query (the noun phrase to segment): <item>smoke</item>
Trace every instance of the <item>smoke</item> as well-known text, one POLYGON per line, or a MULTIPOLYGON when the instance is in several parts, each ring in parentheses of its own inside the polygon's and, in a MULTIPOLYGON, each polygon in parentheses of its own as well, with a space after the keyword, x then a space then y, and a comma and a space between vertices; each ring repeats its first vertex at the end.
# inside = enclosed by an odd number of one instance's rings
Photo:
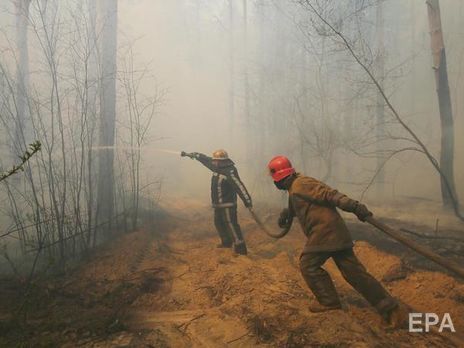
MULTIPOLYGON (((374 87, 366 84, 366 78, 350 58, 329 40, 310 32, 306 37, 301 35, 301 28, 311 28, 310 15, 290 1, 281 1, 277 9, 271 2, 248 1, 247 36, 245 41, 243 10, 240 2, 233 2, 231 17, 228 2, 146 2, 125 4, 122 18, 124 27, 131 26, 131 36, 141 37, 137 44, 140 59, 151 60, 160 80, 170 86, 166 116, 156 124, 156 133, 168 139, 162 146, 209 154, 216 148, 225 148, 236 163, 243 180, 255 197, 273 194, 273 188, 263 173, 268 160, 278 154, 288 155, 300 172, 323 180, 358 199, 376 171, 375 148, 375 134, 367 131, 375 128, 376 110, 374 87), (145 13, 151 21, 139 21, 140 13, 145 13)), ((439 121, 431 61, 429 34, 425 4, 411 4, 394 0, 385 5, 385 69, 389 74, 385 80, 385 87, 393 102, 435 154, 439 153, 439 121)), ((382 202, 386 198, 402 199, 404 195, 439 199, 439 183, 431 167, 419 154, 405 153, 387 163, 382 202)), ((163 174, 169 168, 172 192, 191 190, 208 190, 208 172, 197 163, 180 161, 175 163, 168 161, 157 164, 163 174)), ((346 14, 343 31, 354 42, 366 42, 365 59, 375 59, 376 49, 375 6, 357 13, 361 16, 352 22, 346 14)), ((458 39, 464 34, 458 23, 463 7, 444 2, 442 6, 447 41, 449 67, 461 73, 462 42, 458 39)), ((462 133, 462 101, 455 97, 456 134, 462 133)), ((458 74, 450 76, 455 95, 462 95, 462 85, 458 74)), ((462 157, 457 153, 456 183, 463 182, 462 157)), ((366 196, 368 202, 380 197, 374 183, 366 196)), ((394 147, 399 140, 386 140, 382 144, 386 149, 394 147)), ((404 135, 393 125, 387 130, 397 137, 404 135)), ((457 151, 464 140, 457 139, 457 151)), ((351 5, 342 8, 348 12, 351 5)))
MULTIPOLYGON (((118 45, 119 49, 118 68, 122 69, 128 45, 134 52, 133 71, 148 69, 169 92, 162 113, 153 119, 147 138, 164 140, 140 147, 123 146, 129 142, 123 131, 117 134, 122 141, 117 147, 93 146, 92 151, 140 151, 143 173, 147 180, 165 176, 164 187, 170 194, 190 192, 207 199, 210 173, 197 162, 180 160, 180 150, 210 154, 216 148, 225 148, 236 164, 243 180, 255 198, 263 198, 276 192, 265 174, 266 162, 279 153, 289 156, 298 171, 322 180, 346 193, 358 198, 376 171, 375 140, 376 99, 373 87, 366 83, 366 77, 330 38, 320 36, 324 29, 314 33, 310 15, 293 1, 248 1, 247 18, 241 1, 120 1, 118 45)), ((433 76, 429 33, 425 3, 392 0, 384 3, 385 42, 385 88, 393 103, 438 158, 440 149, 440 129, 438 108, 433 76)), ((386 164, 384 198, 403 199, 405 195, 440 200, 439 180, 421 153, 403 153, 386 164)), ((464 125, 462 114, 464 108, 463 87, 464 30, 461 24, 464 10, 462 2, 442 1, 442 12, 454 114, 456 135, 462 134, 464 125)), ((331 21, 338 23, 363 58, 374 61, 377 52, 375 5, 350 14, 350 7, 358 2, 348 2, 342 7, 335 1, 326 1, 331 21)), ((464 173, 463 138, 456 136, 456 181, 459 194, 463 194, 464 173)), ((404 135, 386 118, 386 126, 394 137, 384 140, 385 148, 395 146, 404 135)), ((31 70, 40 71, 36 53, 40 48, 31 34, 30 42, 31 70)), ((120 98, 116 117, 120 125, 127 126, 129 114, 120 98)), ((136 85, 141 95, 151 95, 154 90, 152 80, 136 85)), ((7 12, 0 12, 0 21, 6 32, 15 19, 7 12)), ((373 184, 366 197, 368 202, 379 197, 373 184)), ((8 42, 1 36, 0 44, 6 53, 8 42)))

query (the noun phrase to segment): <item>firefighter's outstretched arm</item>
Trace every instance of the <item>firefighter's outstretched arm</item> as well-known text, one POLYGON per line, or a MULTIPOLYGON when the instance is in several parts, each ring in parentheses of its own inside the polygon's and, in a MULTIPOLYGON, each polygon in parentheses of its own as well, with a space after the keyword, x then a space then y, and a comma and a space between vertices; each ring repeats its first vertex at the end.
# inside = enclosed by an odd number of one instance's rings
POLYGON ((196 159, 197 160, 209 169, 213 171, 214 171, 214 168, 212 164, 212 158, 201 153, 195 152, 188 153, 184 151, 181 152, 181 157, 188 157, 192 159, 196 159))
POLYGON ((327 205, 340 208, 340 209, 354 214, 362 221, 366 221, 367 216, 368 217, 373 215, 364 204, 356 200, 350 198, 325 184, 321 182, 316 182, 303 186, 303 190, 294 194, 298 197, 309 202, 321 205, 327 205))
POLYGON ((251 197, 242 181, 241 180, 236 169, 234 168, 229 171, 229 172, 227 176, 234 187, 235 190, 242 200, 244 204, 247 208, 252 208, 252 201, 251 197))

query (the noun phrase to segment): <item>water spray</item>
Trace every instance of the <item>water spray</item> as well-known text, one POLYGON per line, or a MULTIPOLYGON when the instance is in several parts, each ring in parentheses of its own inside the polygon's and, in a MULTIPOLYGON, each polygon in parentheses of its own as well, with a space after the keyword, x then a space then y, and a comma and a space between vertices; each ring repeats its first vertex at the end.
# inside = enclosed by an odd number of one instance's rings
POLYGON ((94 146, 90 149, 94 151, 109 150, 122 150, 141 151, 147 149, 158 152, 161 152, 170 154, 179 155, 180 157, 181 152, 179 151, 167 149, 157 148, 150 146, 133 147, 129 146, 94 146))
POLYGON ((172 154, 180 156, 181 152, 182 151, 178 151, 166 149, 152 149, 155 151, 171 154, 172 154))

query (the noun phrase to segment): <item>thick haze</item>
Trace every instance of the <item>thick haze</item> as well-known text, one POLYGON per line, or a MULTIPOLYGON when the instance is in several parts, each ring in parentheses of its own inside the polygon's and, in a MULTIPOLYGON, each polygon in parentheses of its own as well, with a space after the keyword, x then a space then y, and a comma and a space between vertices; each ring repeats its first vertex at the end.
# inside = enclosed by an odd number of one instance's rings
MULTIPOLYGON (((232 130, 229 114, 230 62, 229 49, 230 41, 229 2, 222 1, 122 1, 120 11, 120 29, 129 38, 137 38, 135 45, 138 59, 141 63, 149 61, 159 81, 169 92, 162 115, 152 128, 156 134, 167 139, 159 142, 160 147, 209 153, 216 148, 226 148, 233 157, 252 191, 258 174, 247 171, 247 153, 253 151, 251 158, 256 162, 255 167, 264 166, 272 155, 282 153, 292 157, 297 166, 302 161, 297 156, 298 132, 292 124, 292 103, 294 98, 284 86, 295 88, 301 83, 300 75, 305 73, 297 55, 302 44, 309 45, 294 24, 304 20, 304 13, 294 2, 248 1, 248 70, 251 93, 251 118, 278 118, 282 129, 269 131, 265 122, 251 131, 255 140, 260 138, 259 132, 273 132, 267 140, 262 153, 245 146, 244 78, 243 5, 241 1, 234 1, 234 55, 235 117, 232 130), (268 99, 273 105, 262 106, 254 97, 260 88, 275 87, 268 99), (269 110, 275 115, 262 115, 269 110)), ((438 152, 439 130, 438 106, 433 76, 426 4, 422 1, 384 1, 385 23, 386 69, 392 77, 387 83, 387 91, 398 109, 434 152, 438 152)), ((458 185, 464 178, 462 149, 464 149, 462 113, 462 68, 464 51, 462 22, 463 16, 463 5, 455 1, 441 1, 443 24, 456 129, 456 181, 462 194, 463 187, 458 185)), ((398 194, 434 197, 439 200, 438 180, 430 165, 418 155, 407 154, 391 161, 387 166, 388 191, 398 194)), ((168 182, 180 178, 184 188, 200 187, 198 192, 208 192, 208 174, 201 166, 187 160, 167 159, 165 155, 153 154, 151 161, 159 157, 166 165, 162 172, 168 182), (188 182, 195 177, 195 183, 188 182)), ((338 176, 333 185, 357 181, 360 168, 372 173, 373 167, 358 157, 353 157, 351 177, 338 176)), ((375 10, 366 10, 365 38, 375 38, 375 10)), ((324 177, 324 171, 312 153, 308 151, 308 175, 324 177)), ((359 76, 350 76, 350 72, 339 74, 336 78, 345 83, 349 79, 367 81, 367 77, 356 71, 359 76)), ((314 57, 308 56, 307 79, 312 86, 315 77, 311 72, 314 57)), ((367 105, 359 111, 358 118, 373 116, 373 110, 367 105)), ((360 191, 359 187, 345 185, 348 191, 360 191)), ((268 181, 267 177, 262 174, 262 181, 268 181)), ((344 56, 349 65, 350 56, 344 56)))
MULTIPOLYGON (((375 133, 367 131, 375 117, 375 90, 367 77, 332 37, 322 38, 316 34, 316 28, 322 24, 295 1, 248 1, 247 33, 245 37, 243 1, 209 0, 119 0, 118 19, 119 69, 127 57, 127 48, 132 46, 135 70, 147 67, 156 78, 157 88, 164 91, 163 103, 151 125, 147 147, 143 152, 142 163, 144 180, 163 177, 163 195, 193 193, 206 200, 209 193, 209 172, 199 164, 170 154, 154 151, 153 148, 204 152, 208 154, 218 148, 225 148, 236 163, 244 181, 256 198, 263 197, 263 192, 276 194, 265 168, 267 161, 276 154, 287 154, 301 172, 305 160, 306 174, 320 178, 358 198, 376 170, 376 160, 356 156, 343 141, 333 150, 331 175, 327 175, 327 164, 320 158, 329 133, 335 142, 345 137, 349 129, 350 146, 366 140, 375 133), (248 82, 248 117, 246 113, 246 78, 248 82), (321 135, 322 139, 315 145, 313 133, 321 135), (310 138, 308 144, 301 144, 304 137, 310 138), (231 117, 231 94, 233 98, 233 117, 231 117), (360 98, 356 97, 357 90, 362 90, 360 98), (326 95, 322 101, 320 95, 322 90, 326 95)), ((438 157, 440 135, 438 105, 433 75, 426 1, 392 1, 384 1, 386 91, 403 117, 438 157)), ((463 117, 463 61, 464 53, 463 4, 459 1, 441 0, 443 27, 448 59, 448 68, 456 130, 455 176, 459 193, 464 195, 463 117)), ((427 197, 439 200, 439 179, 429 163, 419 154, 403 153, 386 164, 386 186, 382 198, 372 188, 368 194, 368 200, 399 198, 404 195, 427 197)), ((342 31, 357 44, 363 39, 362 54, 366 53, 368 60, 376 55, 375 8, 370 6, 355 17, 347 4, 345 8, 339 8, 342 17, 346 17, 342 31)), ((12 45, 5 38, 13 39, 11 7, 3 0, 2 27, 4 32, 2 46, 12 45)), ((143 84, 141 92, 147 96, 155 92, 154 79, 143 84)), ((123 123, 126 116, 122 101, 118 100, 118 122, 123 123)), ((34 61, 36 44, 31 38, 30 55, 34 61)), ((383 145, 393 147, 397 140, 391 140, 383 145)), ((359 7, 370 2, 357 1, 359 7)), ((392 117, 386 109, 387 118, 392 117)))

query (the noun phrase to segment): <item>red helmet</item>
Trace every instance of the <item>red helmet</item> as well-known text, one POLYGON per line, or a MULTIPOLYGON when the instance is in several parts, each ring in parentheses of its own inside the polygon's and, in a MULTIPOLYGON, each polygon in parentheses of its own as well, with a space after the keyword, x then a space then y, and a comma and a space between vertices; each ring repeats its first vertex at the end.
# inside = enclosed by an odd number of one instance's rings
POLYGON ((277 182, 282 180, 290 175, 295 173, 295 169, 293 168, 291 163, 287 157, 283 156, 276 156, 269 162, 268 167, 270 173, 274 181, 277 182))

